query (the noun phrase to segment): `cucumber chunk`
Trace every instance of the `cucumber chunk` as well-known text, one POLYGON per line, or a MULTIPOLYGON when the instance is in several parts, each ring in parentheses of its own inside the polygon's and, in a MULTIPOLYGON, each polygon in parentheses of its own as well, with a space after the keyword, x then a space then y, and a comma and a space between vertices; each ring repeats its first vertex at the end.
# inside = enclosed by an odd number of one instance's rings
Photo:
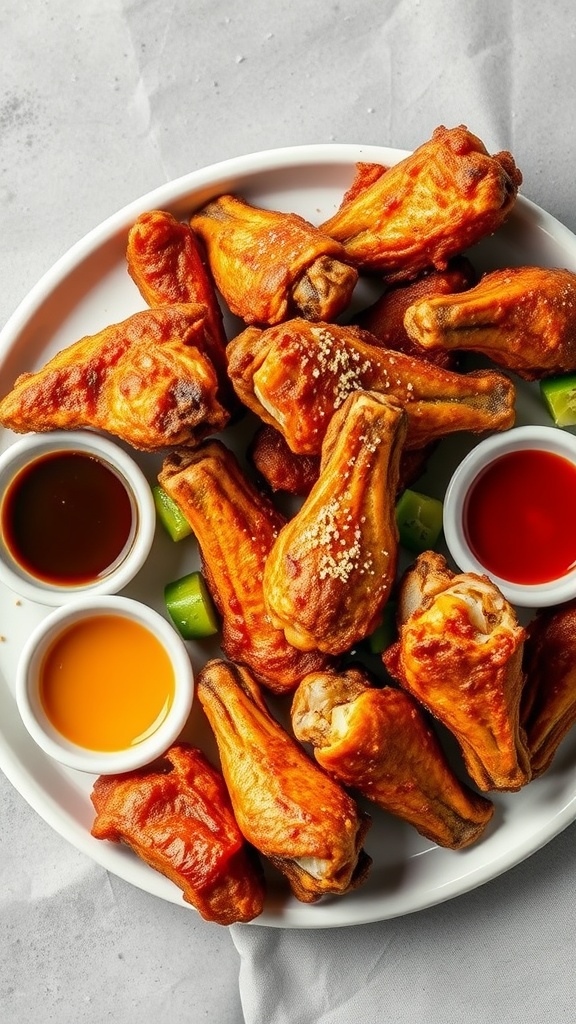
POLYGON ((557 426, 563 427, 576 425, 576 374, 571 374, 547 378, 540 381, 540 390, 541 396, 549 412, 557 426))
POLYGON ((396 507, 396 517, 400 538, 400 542, 405 548, 417 553, 433 549, 439 539, 442 530, 443 516, 443 504, 440 500, 410 489, 406 489, 398 501, 396 507))
POLYGON ((191 527, 178 506, 174 501, 160 485, 153 486, 153 496, 157 514, 159 520, 173 541, 179 541, 188 536, 192 531, 191 527))
POLYGON ((211 598, 202 575, 199 571, 195 571, 167 584, 164 589, 164 596, 166 607, 170 617, 182 636, 186 640, 207 638, 218 632, 219 624, 216 612, 211 598))

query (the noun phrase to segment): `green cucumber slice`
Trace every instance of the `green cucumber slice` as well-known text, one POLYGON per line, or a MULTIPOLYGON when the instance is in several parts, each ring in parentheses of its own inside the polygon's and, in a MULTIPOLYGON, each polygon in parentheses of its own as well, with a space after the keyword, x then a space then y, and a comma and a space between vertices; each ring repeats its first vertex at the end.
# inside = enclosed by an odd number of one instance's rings
POLYGON ((576 374, 571 374, 547 378, 540 381, 540 390, 541 396, 556 425, 562 427, 576 425, 576 374))
POLYGON ((152 488, 154 501, 158 518, 173 541, 179 541, 190 535, 192 531, 191 527, 178 506, 174 501, 160 485, 156 485, 152 488))
POLYGON ((186 640, 207 638, 218 632, 219 624, 216 612, 211 598, 202 575, 199 571, 195 571, 167 584, 164 589, 164 596, 166 607, 170 617, 182 636, 186 640))
POLYGON ((396 520, 398 527, 401 544, 411 551, 418 553, 433 549, 438 541, 442 530, 443 516, 443 504, 440 500, 410 489, 406 489, 401 496, 396 505, 396 520))

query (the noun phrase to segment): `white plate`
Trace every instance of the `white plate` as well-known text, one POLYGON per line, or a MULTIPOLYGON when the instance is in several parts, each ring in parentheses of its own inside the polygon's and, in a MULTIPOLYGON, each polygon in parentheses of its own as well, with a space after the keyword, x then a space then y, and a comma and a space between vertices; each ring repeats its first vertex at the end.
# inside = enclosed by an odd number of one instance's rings
MULTIPOLYGON (((318 223, 334 212, 353 177, 357 160, 391 164, 406 154, 397 150, 349 145, 320 145, 277 150, 234 159, 191 174, 158 189, 114 215, 72 248, 41 280, 18 309, 0 336, 0 394, 6 394, 18 373, 40 367, 56 350, 145 306, 124 267, 127 231, 140 212, 159 207, 184 218, 191 210, 221 192, 237 191, 250 201, 271 208, 297 212, 318 223)), ((315 905, 299 904, 273 875, 266 909, 257 923, 275 926, 309 928, 358 924, 403 915, 457 896, 501 874, 545 844, 576 818, 576 736, 567 738, 548 773, 516 794, 495 796, 496 813, 486 836, 470 849, 458 853, 434 847, 411 828, 377 811, 366 844, 374 862, 368 881, 354 894, 315 905)), ((91 838, 91 778, 65 769, 48 759, 27 735, 18 715, 14 698, 15 668, 19 651, 32 627, 49 611, 0 588, 0 767, 27 801, 56 831, 114 874, 166 900, 181 904, 181 891, 122 847, 91 838)), ((470 253, 477 269, 528 263, 564 266, 576 271, 576 238, 562 225, 527 200, 520 198, 505 227, 470 253)), ((163 611, 163 584, 196 566, 193 542, 174 545, 158 531, 149 563, 125 592, 163 611)), ((441 496, 452 470, 469 446, 469 440, 458 436, 443 443, 430 466, 425 487, 441 496)), ((549 422, 534 386, 521 386, 518 404, 518 422, 549 422)), ((159 460, 147 455, 138 461, 153 481, 159 460)), ((189 646, 196 669, 208 657, 207 648, 189 646)), ((203 731, 198 708, 190 739, 203 731)), ((0 431, 0 450, 13 442, 14 436, 0 431)))

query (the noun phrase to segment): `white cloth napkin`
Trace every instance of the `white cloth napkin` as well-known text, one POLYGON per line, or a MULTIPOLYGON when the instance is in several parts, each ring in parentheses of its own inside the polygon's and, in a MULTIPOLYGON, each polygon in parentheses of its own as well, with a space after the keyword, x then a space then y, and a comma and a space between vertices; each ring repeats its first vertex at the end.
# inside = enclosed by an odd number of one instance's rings
POLYGON ((249 925, 231 927, 230 931, 241 958, 239 981, 245 1024, 414 1024, 536 1024, 574 1020, 576 950, 573 925, 576 884, 576 826, 572 826, 548 846, 505 875, 472 892, 444 904, 402 918, 369 925, 331 930, 296 931, 249 925))

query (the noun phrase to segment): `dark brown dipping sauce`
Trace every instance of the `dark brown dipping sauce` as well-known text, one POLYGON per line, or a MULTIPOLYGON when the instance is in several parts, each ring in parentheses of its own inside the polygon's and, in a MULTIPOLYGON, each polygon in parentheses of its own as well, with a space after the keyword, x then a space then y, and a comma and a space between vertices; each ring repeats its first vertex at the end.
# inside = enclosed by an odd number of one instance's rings
POLYGON ((100 459, 80 451, 60 451, 41 456, 23 468, 9 484, 2 505, 2 527, 4 542, 14 560, 29 574, 42 581, 55 585, 80 585, 95 581, 105 575, 118 561, 131 541, 133 532, 133 512, 131 500, 123 483, 113 469, 100 459))

